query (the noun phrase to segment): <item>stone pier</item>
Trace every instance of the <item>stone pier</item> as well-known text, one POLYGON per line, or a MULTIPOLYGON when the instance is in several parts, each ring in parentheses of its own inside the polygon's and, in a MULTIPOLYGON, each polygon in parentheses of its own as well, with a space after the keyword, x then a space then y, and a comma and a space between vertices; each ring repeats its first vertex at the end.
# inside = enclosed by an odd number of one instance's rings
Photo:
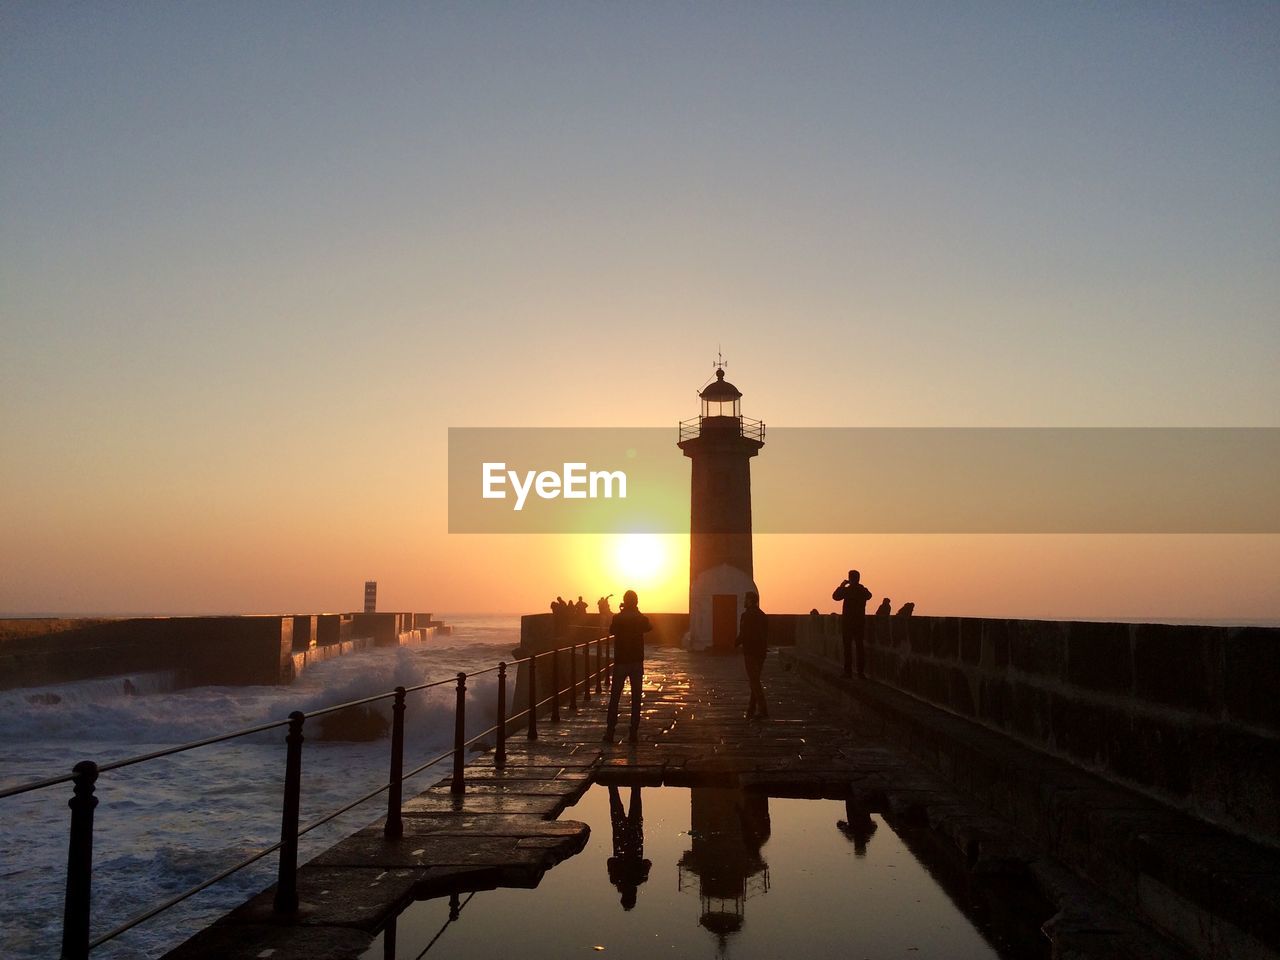
MULTIPOLYGON (((894 823, 928 826, 974 875, 1009 879, 1045 903, 1043 930, 1055 958, 1248 958, 1280 956, 1280 859, 1275 850, 1210 824, 882 684, 841 680, 830 661, 797 648, 772 652, 765 672, 771 718, 749 723, 741 715, 748 693, 740 660, 664 647, 650 652, 640 744, 602 744, 604 702, 597 695, 555 724, 540 716, 537 741, 513 731, 504 768, 488 753, 478 754, 466 768, 466 793, 454 796, 445 778, 404 804, 404 836, 387 841, 380 819, 300 868, 301 913, 284 921, 271 915, 270 888, 169 953, 170 960, 271 956, 272 960, 357 958, 413 900, 503 886, 536 886, 545 872, 583 848, 588 828, 562 815, 593 782, 624 785, 735 786, 776 796, 843 798, 894 823)), ((529 932, 521 953, 536 957, 536 932, 529 932)))

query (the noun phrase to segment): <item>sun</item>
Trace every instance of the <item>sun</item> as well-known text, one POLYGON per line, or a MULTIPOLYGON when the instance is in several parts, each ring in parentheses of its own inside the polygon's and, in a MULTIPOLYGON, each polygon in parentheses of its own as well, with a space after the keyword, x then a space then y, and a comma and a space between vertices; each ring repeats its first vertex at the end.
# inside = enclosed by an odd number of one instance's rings
POLYGON ((657 610, 682 608, 688 587, 683 572, 688 546, 688 535, 645 533, 628 533, 583 537, 578 552, 582 560, 580 569, 585 581, 597 584, 589 589, 610 595, 615 611, 625 590, 636 590, 640 596, 642 609, 657 610))
POLYGON ((649 585, 665 577, 667 562, 667 551, 661 538, 654 534, 627 534, 617 538, 614 548, 613 560, 614 569, 622 579, 642 585, 649 585))

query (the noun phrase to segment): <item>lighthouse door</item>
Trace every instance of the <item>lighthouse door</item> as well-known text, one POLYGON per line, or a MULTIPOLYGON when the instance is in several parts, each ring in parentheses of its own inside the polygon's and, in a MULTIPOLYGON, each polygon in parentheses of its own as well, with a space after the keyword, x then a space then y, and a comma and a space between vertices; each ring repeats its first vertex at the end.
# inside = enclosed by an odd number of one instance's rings
POLYGON ((712 649, 717 652, 733 652, 737 633, 738 599, 736 594, 712 594, 712 649))

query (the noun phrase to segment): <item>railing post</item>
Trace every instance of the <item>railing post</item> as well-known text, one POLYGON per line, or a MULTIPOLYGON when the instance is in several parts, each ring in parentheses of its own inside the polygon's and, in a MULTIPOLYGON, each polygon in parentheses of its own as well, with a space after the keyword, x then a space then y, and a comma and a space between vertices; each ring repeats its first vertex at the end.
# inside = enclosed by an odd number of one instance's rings
POLYGON ((301 750, 304 739, 303 734, 304 712, 294 711, 289 714, 289 727, 286 739, 287 749, 277 889, 274 900, 274 910, 278 913, 296 913, 299 905, 297 890, 298 825, 300 806, 301 770, 301 750))
POLYGON ((534 740, 538 738, 536 722, 537 688, 536 666, 537 654, 531 654, 529 661, 528 710, 527 739, 534 740))
POLYGON ((607 650, 608 640, 606 636, 596 642, 596 695, 602 694, 602 685, 607 684, 611 685, 611 679, 609 675, 607 650))
POLYGON ((569 692, 569 708, 571 712, 577 713, 577 701, 576 670, 576 653, 577 645, 571 644, 569 648, 570 682, 568 686, 569 692))
POLYGON ((551 661, 552 669, 551 673, 552 689, 550 720, 553 723, 559 723, 561 719, 560 714, 559 663, 561 648, 554 648, 551 652, 551 661))
POLYGON ((383 930, 383 956, 384 960, 396 960, 397 950, 396 946, 397 936, 397 918, 394 914, 389 920, 383 930))
POLYGON ((455 794, 461 794, 465 791, 464 776, 464 746, 466 673, 458 672, 457 679, 454 743, 453 774, 451 792, 455 794))
POLYGON ((388 839, 398 839, 403 835, 402 801, 404 724, 406 689, 402 686, 397 686, 392 710, 393 716, 391 740, 391 752, 387 817, 384 829, 384 836, 388 839))
POLYGON ((496 720, 496 745, 494 759, 495 765, 500 767, 504 765, 506 760, 506 672, 507 666, 504 660, 498 664, 498 696, 496 720))
POLYGON ((93 831, 94 811, 99 801, 94 795, 99 766, 94 761, 81 761, 73 767, 73 797, 67 802, 71 811, 61 956, 62 960, 88 960, 89 948, 93 831))

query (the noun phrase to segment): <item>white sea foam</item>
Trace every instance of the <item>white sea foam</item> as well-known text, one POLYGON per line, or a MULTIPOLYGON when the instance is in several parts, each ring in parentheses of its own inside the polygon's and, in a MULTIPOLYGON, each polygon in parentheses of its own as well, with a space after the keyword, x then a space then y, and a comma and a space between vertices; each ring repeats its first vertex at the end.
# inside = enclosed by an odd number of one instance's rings
MULTIPOLYGON (((104 762, 337 703, 481 669, 508 658, 519 637, 514 617, 455 621, 455 634, 411 646, 367 650, 311 665, 288 687, 207 687, 175 691, 172 675, 146 674, 0 693, 0 785, 66 772, 81 758, 104 762)), ((93 930, 96 935, 278 839, 284 750, 282 730, 275 730, 103 774, 98 783, 94 857, 93 930)), ((59 942, 65 871, 68 785, 62 785, 0 801, 0 875, 8 892, 0 901, 0 955, 22 960, 55 956, 59 942)), ((388 740, 360 743, 324 742, 313 720, 305 728, 302 819, 304 824, 387 782, 388 740)), ((275 858, 271 856, 94 952, 94 958, 155 957, 274 880, 275 858)), ((406 717, 406 766, 413 766, 448 749, 453 739, 454 685, 410 695, 406 717)), ((378 798, 301 839, 302 861, 383 813, 383 799, 378 798)), ((490 728, 497 713, 493 673, 468 681, 467 735, 490 728)), ((419 790, 446 772, 439 765, 408 787, 419 790)), ((389 719, 390 700, 376 706, 389 719)))

